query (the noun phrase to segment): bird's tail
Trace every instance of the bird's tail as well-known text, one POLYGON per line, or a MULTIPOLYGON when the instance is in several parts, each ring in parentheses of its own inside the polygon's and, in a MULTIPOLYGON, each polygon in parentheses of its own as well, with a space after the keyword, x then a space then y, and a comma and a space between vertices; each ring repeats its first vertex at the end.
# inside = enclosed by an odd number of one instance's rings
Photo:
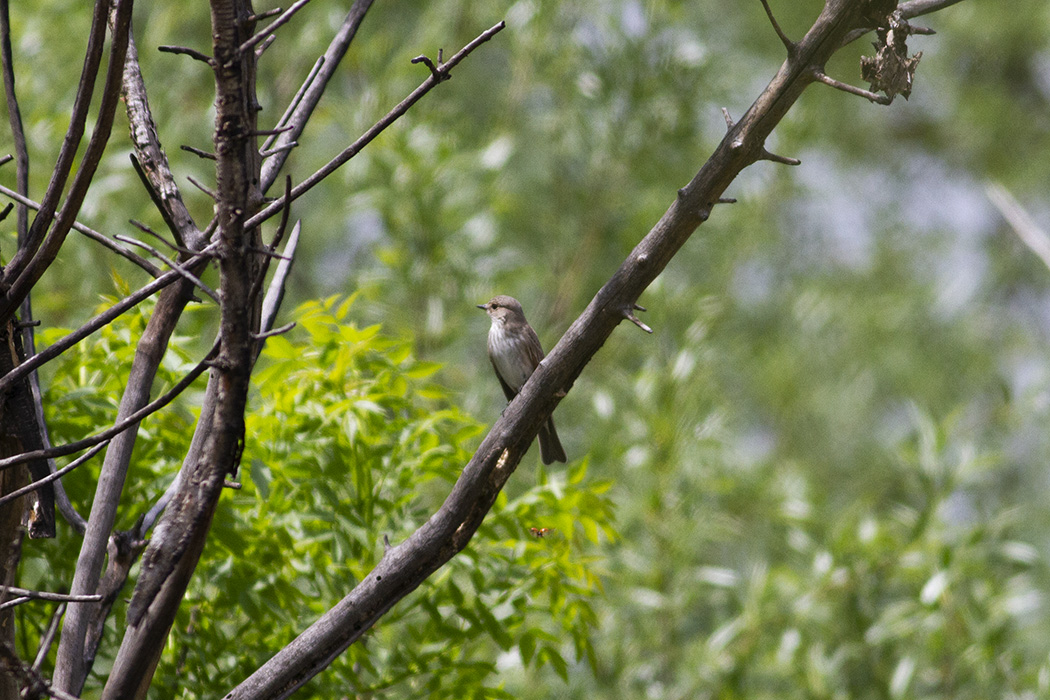
POLYGON ((563 463, 567 461, 566 455, 556 432, 553 420, 549 419, 540 430, 538 436, 542 461, 546 466, 554 462, 561 462, 563 463))

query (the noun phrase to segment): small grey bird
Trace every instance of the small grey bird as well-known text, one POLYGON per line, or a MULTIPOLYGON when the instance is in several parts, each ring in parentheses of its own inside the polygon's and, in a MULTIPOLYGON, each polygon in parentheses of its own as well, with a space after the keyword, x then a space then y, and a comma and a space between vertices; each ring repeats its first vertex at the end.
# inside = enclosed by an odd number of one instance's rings
MULTIPOLYGON (((500 295, 477 307, 486 311, 492 321, 488 336, 488 355, 508 401, 514 398, 543 358, 544 353, 537 335, 526 320, 520 303, 512 297, 500 295)), ((547 420, 538 433, 542 463, 566 462, 566 456, 558 438, 552 418, 547 420)))

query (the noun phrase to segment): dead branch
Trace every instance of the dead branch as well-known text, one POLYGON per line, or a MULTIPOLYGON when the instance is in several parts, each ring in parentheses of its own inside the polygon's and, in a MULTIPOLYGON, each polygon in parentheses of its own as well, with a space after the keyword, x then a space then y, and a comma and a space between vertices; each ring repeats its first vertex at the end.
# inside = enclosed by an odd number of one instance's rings
MULTIPOLYGON (((120 256, 128 260, 143 269, 152 277, 156 278, 161 274, 161 270, 148 261, 123 247, 115 244, 105 235, 79 222, 75 222, 72 228, 86 237, 100 244, 120 256)), ((39 210, 42 205, 0 184, 0 192, 21 205, 34 210, 39 210)))
POLYGON ((109 440, 130 428, 142 419, 166 406, 180 394, 208 368, 219 347, 217 342, 206 357, 192 369, 169 390, 139 410, 105 430, 77 441, 42 450, 36 450, 0 459, 0 470, 13 465, 36 459, 65 456, 100 444, 109 440))
MULTIPOLYGON (((109 323, 150 296, 171 284, 182 276, 176 271, 172 271, 163 274, 154 281, 118 302, 74 331, 53 344, 43 351, 30 358, 0 379, 0 392, 5 391, 29 372, 57 357, 66 350, 109 323)), ((207 259, 212 248, 208 247, 192 261, 194 262, 207 259)))
POLYGON ((0 598, 9 593, 11 593, 34 600, 41 600, 71 603, 76 603, 97 602, 101 597, 96 595, 79 596, 42 591, 36 591, 10 586, 0 586, 0 598))
MULTIPOLYGON (((338 31, 324 54, 315 65, 279 122, 277 126, 290 126, 289 131, 273 141, 269 140, 263 144, 263 150, 270 150, 300 139, 312 114, 351 43, 374 0, 355 0, 338 31)), ((265 194, 276 180, 289 154, 283 150, 276 152, 264 162, 261 172, 261 190, 265 194)))
POLYGON ((270 36, 279 28, 289 21, 299 9, 305 6, 311 0, 297 0, 289 9, 284 12, 273 22, 264 29, 246 41, 238 47, 238 52, 246 52, 260 42, 266 39, 270 36))
POLYGON ((505 23, 501 22, 476 37, 447 62, 443 64, 406 98, 378 121, 361 136, 328 163, 303 181, 293 189, 290 195, 280 198, 252 217, 246 222, 246 226, 251 227, 257 226, 282 210, 286 205, 311 189, 355 156, 377 136, 389 126, 402 116, 420 99, 432 89, 445 80, 453 68, 479 46, 489 40, 505 27, 505 23))
POLYGON ((89 460, 108 445, 109 441, 105 441, 95 446, 85 454, 73 461, 68 465, 39 480, 33 482, 0 498, 0 505, 33 491, 47 484, 58 480, 64 475, 69 473, 89 460))
MULTIPOLYGON (((6 291, 0 299, 0 320, 9 319, 55 258, 75 220, 102 157, 110 135, 116 107, 119 101, 122 76, 128 41, 131 15, 132 0, 116 0, 115 25, 109 55, 109 60, 96 123, 66 197, 50 231, 45 237, 43 232, 51 222, 54 210, 49 199, 52 188, 50 184, 27 237, 27 242, 4 271, 1 281, 6 291)), ((96 0, 96 19, 101 26, 98 39, 100 52, 105 32, 108 1, 96 0)), ((94 80, 94 70, 89 81, 82 80, 81 88, 88 87, 85 97, 89 102, 94 80)), ((83 90, 78 90, 77 103, 81 100, 83 90)), ((63 145, 63 152, 69 144, 68 139, 63 145)), ((94 57, 85 64, 95 62, 94 57)))

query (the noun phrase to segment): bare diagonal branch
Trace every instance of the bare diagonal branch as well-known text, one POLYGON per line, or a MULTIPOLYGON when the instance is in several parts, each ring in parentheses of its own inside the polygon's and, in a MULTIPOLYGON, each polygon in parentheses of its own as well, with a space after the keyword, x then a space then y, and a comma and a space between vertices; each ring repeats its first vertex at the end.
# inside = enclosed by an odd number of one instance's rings
MULTIPOLYGON (((35 283, 54 260, 76 218, 106 147, 112 127, 116 107, 119 101, 124 62, 129 36, 132 0, 117 0, 114 29, 108 67, 96 124, 66 199, 50 231, 37 248, 34 232, 40 219, 50 224, 52 213, 47 209, 48 199, 46 194, 41 209, 31 227, 26 248, 20 250, 16 258, 5 271, 3 281, 10 286, 0 300, 0 319, 9 319, 35 283), (24 267, 16 264, 24 250, 33 250, 31 257, 24 262, 24 267)), ((108 3, 102 0, 96 4, 103 6, 102 27, 104 33, 108 3)))
POLYGON ((505 23, 501 21, 475 38, 446 62, 442 64, 418 87, 356 140, 320 169, 293 188, 291 194, 272 203, 246 222, 247 227, 256 227, 281 211, 286 204, 296 199, 311 189, 355 156, 376 137, 403 115, 426 94, 440 83, 448 79, 452 69, 479 46, 489 40, 505 27, 505 23))
POLYGON ((263 162, 261 174, 261 190, 266 193, 276 180, 288 156, 288 150, 283 147, 298 141, 309 119, 320 100, 330 79, 334 74, 374 0, 355 0, 338 31, 324 54, 307 77, 302 87, 277 125, 278 127, 291 126, 290 130, 279 135, 275 141, 267 141, 262 148, 276 151, 263 162))
POLYGON ((216 343, 206 357, 192 369, 170 389, 153 401, 109 428, 86 438, 74 442, 56 446, 48 449, 31 451, 0 460, 0 469, 35 459, 64 456, 98 445, 109 440, 123 432, 149 415, 159 410, 171 402, 188 387, 207 369, 218 350, 218 343, 216 343))

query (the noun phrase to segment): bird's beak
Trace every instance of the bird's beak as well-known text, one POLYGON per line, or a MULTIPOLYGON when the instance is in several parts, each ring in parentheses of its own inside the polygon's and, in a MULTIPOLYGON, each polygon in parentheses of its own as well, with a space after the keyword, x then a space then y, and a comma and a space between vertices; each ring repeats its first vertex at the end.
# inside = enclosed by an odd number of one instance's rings
POLYGON ((481 305, 476 305, 476 307, 483 310, 487 310, 487 305, 485 304, 479 304, 481 305))

